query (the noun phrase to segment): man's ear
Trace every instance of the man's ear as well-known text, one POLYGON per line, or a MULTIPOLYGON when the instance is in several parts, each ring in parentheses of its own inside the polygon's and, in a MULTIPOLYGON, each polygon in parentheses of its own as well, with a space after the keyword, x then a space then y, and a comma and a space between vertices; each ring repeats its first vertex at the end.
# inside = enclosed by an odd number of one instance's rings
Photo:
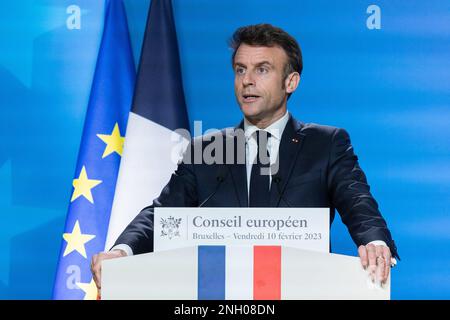
POLYGON ((287 93, 291 93, 295 91, 297 88, 299 84, 300 80, 300 76, 298 72, 294 72, 290 74, 286 77, 285 84, 286 91, 287 93))

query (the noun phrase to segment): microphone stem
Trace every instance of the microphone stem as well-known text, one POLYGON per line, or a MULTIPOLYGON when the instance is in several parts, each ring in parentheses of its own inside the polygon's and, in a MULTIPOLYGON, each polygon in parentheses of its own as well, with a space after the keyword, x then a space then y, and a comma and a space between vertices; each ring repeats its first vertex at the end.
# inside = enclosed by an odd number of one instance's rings
POLYGON ((281 199, 286 203, 288 207, 292 207, 288 201, 283 197, 280 187, 280 181, 282 181, 278 178, 276 178, 275 183, 276 181, 277 189, 278 193, 280 198, 281 199))

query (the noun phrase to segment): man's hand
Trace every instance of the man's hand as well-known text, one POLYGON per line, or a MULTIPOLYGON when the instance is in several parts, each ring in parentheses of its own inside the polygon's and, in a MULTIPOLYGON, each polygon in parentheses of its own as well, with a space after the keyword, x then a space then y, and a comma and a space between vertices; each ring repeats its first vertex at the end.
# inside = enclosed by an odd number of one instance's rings
POLYGON ((368 270, 370 274, 371 278, 373 282, 377 281, 383 284, 387 281, 389 275, 391 264, 391 253, 389 247, 382 245, 367 244, 366 246, 362 245, 358 248, 358 252, 360 257, 363 268, 368 270))
POLYGON ((98 293, 100 297, 101 291, 101 264, 103 260, 113 259, 115 258, 126 257, 127 255, 125 251, 121 250, 111 250, 113 251, 106 252, 102 252, 93 256, 92 258, 91 265, 91 271, 93 275, 93 278, 95 282, 98 289, 98 293))

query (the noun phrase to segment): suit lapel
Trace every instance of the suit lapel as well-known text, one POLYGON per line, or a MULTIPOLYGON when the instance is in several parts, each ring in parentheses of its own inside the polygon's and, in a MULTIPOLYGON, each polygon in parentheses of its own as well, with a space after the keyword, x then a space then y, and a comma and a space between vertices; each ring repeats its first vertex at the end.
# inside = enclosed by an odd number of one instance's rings
POLYGON ((300 133, 301 125, 290 115, 289 120, 283 132, 280 144, 278 156, 279 162, 278 174, 272 177, 272 183, 270 197, 270 206, 274 207, 278 206, 281 198, 281 194, 283 193, 289 179, 299 153, 304 141, 305 135, 300 133), (274 181, 277 175, 280 179, 279 186, 274 181))
POLYGON ((234 191, 240 207, 248 207, 248 195, 247 178, 245 158, 246 157, 245 146, 245 136, 239 136, 239 134, 243 134, 244 126, 243 121, 241 121, 240 125, 236 127, 235 133, 233 138, 234 154, 234 160, 233 164, 229 165, 231 176, 235 190, 234 191), (239 160, 238 155, 242 156, 239 160), (240 133, 236 131, 237 130, 241 130, 240 133))

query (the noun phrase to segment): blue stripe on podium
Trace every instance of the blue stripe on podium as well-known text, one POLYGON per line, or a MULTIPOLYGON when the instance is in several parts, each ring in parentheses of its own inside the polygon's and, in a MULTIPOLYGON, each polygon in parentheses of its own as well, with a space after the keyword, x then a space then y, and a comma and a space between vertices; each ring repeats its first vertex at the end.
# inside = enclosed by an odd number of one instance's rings
POLYGON ((225 246, 198 246, 198 300, 225 300, 225 246))

